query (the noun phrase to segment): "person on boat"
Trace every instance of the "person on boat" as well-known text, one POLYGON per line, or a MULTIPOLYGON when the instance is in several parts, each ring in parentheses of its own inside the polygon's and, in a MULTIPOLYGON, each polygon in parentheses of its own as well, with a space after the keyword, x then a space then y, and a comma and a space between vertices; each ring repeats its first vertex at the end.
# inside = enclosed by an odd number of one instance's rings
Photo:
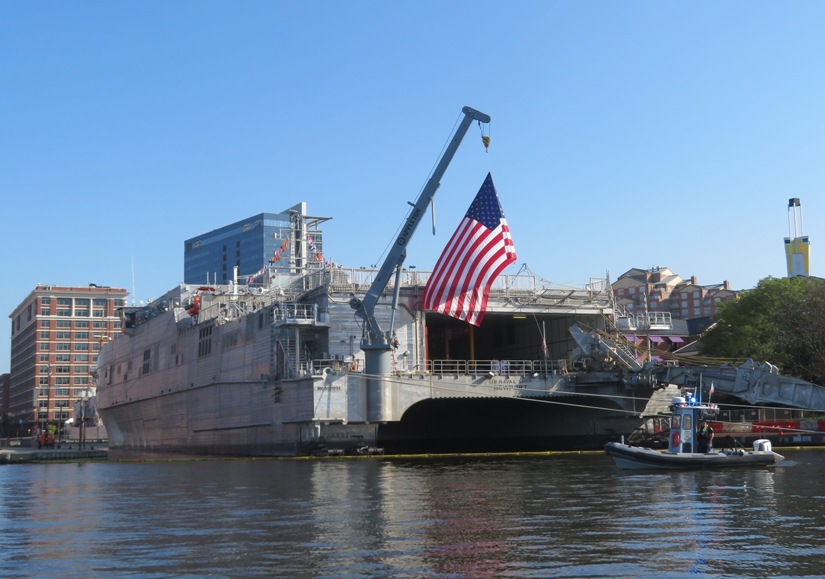
POLYGON ((706 420, 701 420, 697 436, 697 451, 700 453, 707 453, 711 451, 712 447, 712 443, 714 436, 714 432, 711 426, 706 420))

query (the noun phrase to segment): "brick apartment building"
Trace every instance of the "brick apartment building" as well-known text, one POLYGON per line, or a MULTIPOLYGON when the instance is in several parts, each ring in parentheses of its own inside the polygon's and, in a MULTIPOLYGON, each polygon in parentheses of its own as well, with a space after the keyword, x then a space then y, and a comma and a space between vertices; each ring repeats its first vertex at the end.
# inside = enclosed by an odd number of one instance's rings
POLYGON ((634 268, 621 275, 612 285, 617 305, 630 314, 638 314, 644 312, 668 312, 673 319, 686 320, 711 317, 717 313, 721 302, 736 298, 741 293, 730 289, 729 281, 712 285, 698 285, 695 275, 688 279, 684 279, 666 267, 655 267, 646 270, 634 268))
POLYGON ((10 372, 3 389, 3 417, 7 426, 7 436, 29 436, 49 424, 60 427, 73 415, 75 403, 93 394, 93 382, 91 373, 97 366, 97 354, 103 342, 113 338, 121 332, 121 323, 116 310, 124 305, 128 290, 92 285, 85 287, 69 287, 38 285, 17 307, 11 315, 11 363, 10 372))
POLYGON ((654 267, 646 270, 634 268, 621 275, 612 285, 616 305, 617 325, 627 339, 641 349, 646 348, 649 357, 678 351, 693 340, 702 331, 711 325, 713 316, 719 311, 720 303, 737 298, 741 293, 730 289, 729 281, 711 285, 699 285, 695 277, 684 279, 666 267, 654 267))

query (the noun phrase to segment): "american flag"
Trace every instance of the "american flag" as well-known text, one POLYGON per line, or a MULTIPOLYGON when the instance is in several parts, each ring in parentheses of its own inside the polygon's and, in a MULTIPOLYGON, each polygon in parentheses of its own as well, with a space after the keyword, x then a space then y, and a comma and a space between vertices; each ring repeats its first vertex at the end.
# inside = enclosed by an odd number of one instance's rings
POLYGON ((486 178, 465 216, 442 253, 424 290, 423 307, 479 326, 486 310, 489 292, 493 282, 502 270, 517 259, 511 236, 490 173, 486 178))

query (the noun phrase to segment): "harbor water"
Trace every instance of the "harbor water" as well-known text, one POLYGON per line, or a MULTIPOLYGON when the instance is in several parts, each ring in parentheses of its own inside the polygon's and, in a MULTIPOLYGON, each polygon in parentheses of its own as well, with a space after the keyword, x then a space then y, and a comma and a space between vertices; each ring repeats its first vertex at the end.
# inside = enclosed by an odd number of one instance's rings
POLYGON ((540 455, 406 458, 367 457, 302 460, 144 460, 0 466, 0 575, 7 577, 543 577, 822 577, 825 572, 825 449, 780 449, 787 459, 777 467, 719 471, 657 472, 621 471, 602 453, 540 455))

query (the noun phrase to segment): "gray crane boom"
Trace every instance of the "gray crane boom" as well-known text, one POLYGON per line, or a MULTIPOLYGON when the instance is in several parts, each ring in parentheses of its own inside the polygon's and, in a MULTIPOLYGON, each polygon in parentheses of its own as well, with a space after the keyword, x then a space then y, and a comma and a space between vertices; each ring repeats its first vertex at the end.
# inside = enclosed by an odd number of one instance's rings
MULTIPOLYGON (((410 213, 405 223, 363 300, 353 298, 350 303, 359 318, 363 319, 365 324, 361 346, 369 359, 369 349, 390 350, 389 338, 381 329, 375 317, 375 307, 381 295, 384 291, 394 271, 401 268, 406 256, 406 249, 428 206, 440 185, 440 181, 472 122, 490 123, 490 116, 465 106, 462 110, 464 116, 456 131, 410 213)), ((368 369, 371 365, 367 358, 366 363, 368 369)))

